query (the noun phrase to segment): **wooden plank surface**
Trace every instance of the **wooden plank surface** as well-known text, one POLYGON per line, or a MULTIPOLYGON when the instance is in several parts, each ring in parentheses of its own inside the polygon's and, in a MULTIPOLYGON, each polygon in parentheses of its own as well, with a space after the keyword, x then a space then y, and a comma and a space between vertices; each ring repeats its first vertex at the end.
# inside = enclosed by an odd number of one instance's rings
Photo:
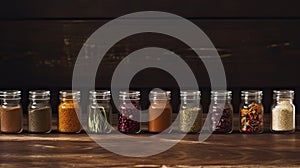
MULTIPOLYGON (((300 37, 298 31, 300 27, 300 20, 196 20, 190 20, 198 25, 208 36, 218 50, 223 62, 229 87, 295 87, 300 85, 300 79, 288 74, 291 74, 297 70, 297 63, 299 62, 300 46, 300 37), (255 77, 247 78, 255 73, 255 77)), ((70 87, 73 67, 78 53, 86 39, 98 28, 110 20, 103 20, 75 21, 65 20, 63 21, 4 21, 0 22, 0 32, 2 33, 0 41, 1 46, 0 55, 0 70, 6 72, 1 75, 6 79, 1 82, 0 87, 24 87, 28 88, 33 87, 70 87)), ((118 63, 131 52, 144 47, 154 46, 168 49, 177 53, 189 64, 195 75, 201 87, 209 87, 210 83, 206 70, 202 63, 188 47, 174 38, 161 35, 148 33, 125 38, 118 43, 106 54, 105 58, 102 62, 97 76, 96 83, 97 87, 109 87, 112 74, 118 63)), ((136 87, 152 87, 159 84, 163 87, 177 87, 177 83, 170 79, 167 74, 163 74, 159 71, 144 71, 142 75, 132 84, 136 87), (141 77, 149 76, 155 74, 158 76, 155 78, 145 78, 140 81, 141 77)), ((204 57, 204 59, 209 59, 209 57, 204 57)))
MULTIPOLYGON (((16 135, 12 134, 0 134, 0 167, 38 167, 97 167, 160 167, 164 166, 171 167, 189 167, 193 166, 214 167, 221 167, 225 166, 232 167, 263 167, 267 166, 272 167, 283 166, 285 167, 289 166, 300 167, 300 133, 290 134, 273 134, 268 132, 261 134, 249 135, 245 134, 241 134, 236 131, 232 134, 214 134, 207 139, 203 144, 197 141, 198 134, 189 134, 176 145, 167 151, 156 155, 145 158, 138 158, 121 156, 110 152, 99 146, 84 133, 78 134, 60 134, 55 132, 50 134, 32 134, 24 133, 16 135)), ((118 138, 122 141, 118 136, 114 134, 108 135, 99 135, 99 137, 108 140, 118 138)), ((170 139, 160 139, 164 143, 171 141, 170 139)), ((153 135, 151 134, 146 134, 137 135, 145 137, 153 135)))
POLYGON ((43 19, 52 18, 56 19, 67 18, 111 18, 118 17, 122 15, 134 12, 149 10, 154 11, 161 11, 174 13, 184 17, 209 18, 226 18, 230 17, 239 18, 247 18, 251 17, 264 18, 268 17, 283 18, 299 17, 300 15, 298 8, 300 3, 296 0, 283 1, 281 0, 266 0, 262 1, 256 0, 249 1, 229 0, 204 0, 200 1, 196 0, 187 1, 175 0, 158 0, 148 1, 130 0, 132 1, 116 0, 112 1, 108 0, 67 0, 61 1, 57 0, 47 1, 29 0, 25 1, 9 0, 1 1, 0 10, 0 19, 43 19))

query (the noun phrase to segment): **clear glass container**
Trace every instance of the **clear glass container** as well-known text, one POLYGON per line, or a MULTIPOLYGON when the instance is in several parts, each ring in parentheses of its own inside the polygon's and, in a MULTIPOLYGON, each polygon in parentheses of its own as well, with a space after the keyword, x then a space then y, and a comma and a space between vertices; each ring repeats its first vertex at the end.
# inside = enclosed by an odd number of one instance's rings
POLYGON ((58 112, 58 131, 62 133, 79 133, 81 130, 80 118, 81 112, 79 103, 80 101, 80 91, 70 90, 62 90, 64 91, 60 91, 60 102, 58 112))
POLYGON ((240 132, 247 133, 262 133, 264 128, 263 125, 263 121, 264 109, 262 103, 262 98, 263 92, 258 90, 246 90, 241 92, 241 97, 242 101, 240 107, 240 123, 239 121, 240 128, 240 132))
POLYGON ((179 113, 180 117, 180 131, 186 133, 199 133, 202 127, 202 118, 203 114, 202 107, 200 103, 200 99, 201 93, 200 91, 196 91, 190 90, 188 91, 182 91, 180 92, 181 100, 181 104, 179 113))
POLYGON ((29 91, 29 97, 30 103, 28 107, 28 131, 32 133, 49 133, 51 130, 51 122, 52 111, 50 103, 50 91, 42 90, 32 90, 34 91, 29 91))
POLYGON ((106 90, 94 90, 89 92, 90 94, 89 98, 90 102, 88 110, 88 131, 91 133, 110 133, 112 129, 112 112, 110 102, 110 98, 111 94, 110 91, 106 90))
POLYGON ((211 91, 211 103, 209 111, 210 126, 211 131, 214 131, 214 133, 231 133, 233 129, 233 107, 231 103, 232 95, 232 91, 220 90, 218 91, 211 91))
POLYGON ((119 94, 120 105, 119 106, 118 125, 118 130, 123 133, 135 134, 140 132, 141 131, 140 126, 141 116, 140 97, 140 92, 131 90, 129 91, 120 91, 119 94))
POLYGON ((167 129, 171 126, 172 122, 172 108, 170 103, 171 97, 171 92, 169 91, 151 91, 150 94, 150 99, 151 103, 149 109, 149 132, 158 133, 163 131, 167 129))
POLYGON ((271 108, 272 109, 271 120, 271 131, 274 132, 285 132, 290 133, 295 132, 295 107, 293 103, 294 95, 294 91, 290 90, 274 90, 273 93, 274 102, 271 108))
POLYGON ((22 106, 20 102, 21 98, 21 91, 15 90, 5 90, 7 91, 2 91, 0 92, 1 104, 0 108, 1 128, 1 132, 4 133, 18 133, 22 132, 23 128, 23 113, 22 106))

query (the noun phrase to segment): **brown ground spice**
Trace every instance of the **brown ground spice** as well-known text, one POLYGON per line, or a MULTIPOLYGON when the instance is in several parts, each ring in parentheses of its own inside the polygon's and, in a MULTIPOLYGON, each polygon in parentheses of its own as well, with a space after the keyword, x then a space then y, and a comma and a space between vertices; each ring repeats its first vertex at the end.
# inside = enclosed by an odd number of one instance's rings
POLYGON ((21 132, 23 128, 22 127, 22 120, 23 116, 22 112, 22 108, 19 104, 18 106, 12 107, 8 107, 6 108, 0 107, 1 121, 1 132, 6 133, 17 133, 21 132))

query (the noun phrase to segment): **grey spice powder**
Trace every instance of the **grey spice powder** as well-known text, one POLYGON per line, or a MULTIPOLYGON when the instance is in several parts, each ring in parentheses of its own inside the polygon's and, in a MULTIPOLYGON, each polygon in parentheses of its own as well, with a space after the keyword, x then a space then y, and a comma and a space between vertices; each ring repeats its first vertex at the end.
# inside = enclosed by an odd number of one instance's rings
POLYGON ((28 130, 29 132, 42 133, 46 133, 51 131, 51 108, 47 106, 45 107, 35 109, 31 109, 29 110, 28 119, 28 130))

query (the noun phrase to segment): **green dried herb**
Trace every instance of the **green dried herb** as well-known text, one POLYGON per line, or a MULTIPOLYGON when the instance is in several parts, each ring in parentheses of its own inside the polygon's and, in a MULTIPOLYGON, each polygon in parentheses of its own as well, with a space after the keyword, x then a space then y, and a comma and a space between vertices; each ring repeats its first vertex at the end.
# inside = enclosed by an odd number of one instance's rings
POLYGON ((110 107, 106 106, 102 106, 98 105, 99 106, 91 107, 89 109, 88 124, 88 128, 89 132, 94 133, 110 133, 112 129, 110 123, 111 125, 111 116, 110 107))
POLYGON ((194 107, 192 108, 188 108, 180 110, 180 131, 190 133, 195 133, 200 132, 202 125, 202 109, 198 107, 194 107))

